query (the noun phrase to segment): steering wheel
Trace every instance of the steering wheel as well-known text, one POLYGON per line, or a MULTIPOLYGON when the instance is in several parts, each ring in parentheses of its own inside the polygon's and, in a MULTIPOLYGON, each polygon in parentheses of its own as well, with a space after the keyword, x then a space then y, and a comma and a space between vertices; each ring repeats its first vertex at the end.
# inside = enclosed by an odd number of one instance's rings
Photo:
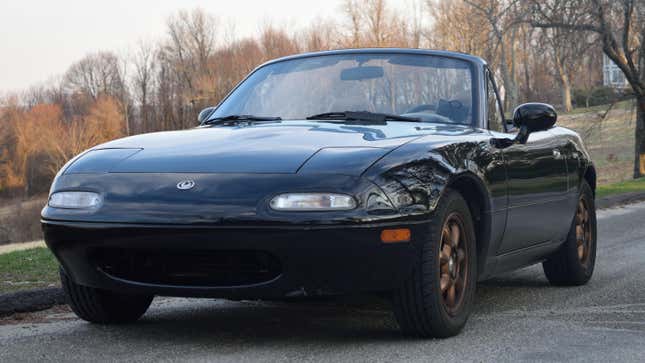
POLYGON ((464 106, 462 102, 458 100, 449 100, 451 101, 447 101, 451 108, 455 109, 459 109, 464 108, 464 106))
MULTIPOLYGON (((422 104, 414 107, 410 109, 403 113, 415 113, 427 111, 437 111, 438 107, 436 105, 430 104, 422 104)), ((451 100, 449 101, 443 101, 446 103, 450 106, 451 109, 455 109, 456 110, 464 108, 464 104, 461 101, 457 100, 451 100)))

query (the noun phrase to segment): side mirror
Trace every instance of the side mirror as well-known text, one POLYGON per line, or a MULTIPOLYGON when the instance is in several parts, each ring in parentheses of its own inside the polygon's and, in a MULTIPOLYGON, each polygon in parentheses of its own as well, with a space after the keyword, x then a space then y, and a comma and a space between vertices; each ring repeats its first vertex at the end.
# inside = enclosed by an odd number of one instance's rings
POLYGON ((209 119, 211 115, 215 112, 216 108, 217 107, 208 107, 206 108, 205 108, 201 111, 200 112, 198 116, 198 121, 200 125, 202 124, 209 119))
POLYGON ((544 131, 550 129, 555 123, 557 119, 557 115, 555 109, 550 105, 542 103, 526 103, 519 106, 514 110, 513 117, 513 123, 519 130, 516 140, 516 142, 522 143, 526 143, 527 140, 530 133, 540 131, 544 131))

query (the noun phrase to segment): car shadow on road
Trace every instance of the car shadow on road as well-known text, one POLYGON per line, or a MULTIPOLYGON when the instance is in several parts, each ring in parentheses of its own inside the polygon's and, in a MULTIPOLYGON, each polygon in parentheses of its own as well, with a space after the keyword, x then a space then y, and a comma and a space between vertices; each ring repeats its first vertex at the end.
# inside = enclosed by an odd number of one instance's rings
MULTIPOLYGON (((381 296, 364 295, 311 301, 274 302, 258 301, 233 301, 209 299, 176 299, 158 298, 149 312, 136 324, 109 327, 111 332, 130 336, 134 341, 180 344, 209 344, 217 341, 223 344, 251 345, 266 344, 279 341, 283 344, 307 341, 340 344, 347 343, 411 340, 400 333, 388 299, 381 296)), ((553 301, 558 293, 548 293, 549 283, 533 269, 505 275, 479 284, 474 309, 474 316, 537 307, 545 300, 553 301)), ((107 329, 92 326, 88 329, 107 329)), ((469 325, 477 323, 471 321, 469 325)))
POLYGON ((401 334, 387 303, 379 297, 357 297, 360 301, 291 302, 229 301, 223 300, 181 299, 180 305, 170 300, 167 307, 163 303, 154 305, 149 313, 136 324, 112 327, 122 334, 135 336, 142 341, 178 344, 187 344, 219 342, 223 344, 248 344, 255 345, 276 342, 288 343, 298 341, 301 345, 303 340, 339 344, 364 341, 392 341, 406 339, 401 334))

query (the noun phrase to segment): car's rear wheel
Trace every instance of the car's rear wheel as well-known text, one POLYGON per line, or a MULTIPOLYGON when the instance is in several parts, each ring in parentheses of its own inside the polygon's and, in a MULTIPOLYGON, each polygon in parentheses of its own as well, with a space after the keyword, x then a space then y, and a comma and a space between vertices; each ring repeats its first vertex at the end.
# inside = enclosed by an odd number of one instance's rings
POLYGON ((106 324, 112 324, 133 322, 137 320, 146 312, 152 301, 153 296, 145 295, 122 294, 110 291, 93 288, 76 284, 70 278, 61 267, 60 269, 60 276, 63 289, 66 294, 68 304, 77 316, 80 318, 93 323, 106 324))
POLYGON ((596 252, 596 216, 593 192, 587 182, 583 180, 581 191, 573 221, 565 243, 551 256, 543 264, 543 269, 547 278, 551 284, 563 286, 581 285, 587 283, 592 276, 595 264, 596 252))
POLYGON ((476 257, 474 228, 468 205, 461 195, 455 191, 447 190, 436 209, 435 216, 430 223, 430 229, 428 237, 421 247, 421 253, 411 275, 400 288, 394 291, 393 300, 395 315, 403 332, 409 335, 424 337, 448 337, 458 334, 465 324, 470 314, 476 285, 476 257))

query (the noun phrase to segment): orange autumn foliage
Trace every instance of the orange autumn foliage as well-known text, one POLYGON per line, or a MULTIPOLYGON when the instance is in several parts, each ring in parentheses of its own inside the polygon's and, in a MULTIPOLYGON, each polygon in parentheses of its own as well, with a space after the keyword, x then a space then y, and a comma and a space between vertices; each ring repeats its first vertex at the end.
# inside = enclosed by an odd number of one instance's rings
POLYGON ((3 108, 2 118, 5 129, 5 139, 11 140, 6 148, 0 149, 0 190, 23 190, 28 193, 34 180, 40 188, 42 180, 50 180, 65 162, 84 150, 101 143, 120 137, 124 135, 124 118, 117 101, 107 96, 102 96, 90 105, 87 114, 76 116, 69 120, 65 120, 61 106, 56 104, 38 104, 30 108, 23 108, 15 104, 3 108))
POLYGON ((52 159, 52 162, 49 167, 52 175, 65 164, 64 163, 76 155, 89 148, 98 144, 124 136, 124 117, 120 110, 118 102, 109 96, 100 96, 90 107, 87 115, 76 117, 70 122, 60 122, 52 124, 51 137, 48 138, 47 149, 52 159))

